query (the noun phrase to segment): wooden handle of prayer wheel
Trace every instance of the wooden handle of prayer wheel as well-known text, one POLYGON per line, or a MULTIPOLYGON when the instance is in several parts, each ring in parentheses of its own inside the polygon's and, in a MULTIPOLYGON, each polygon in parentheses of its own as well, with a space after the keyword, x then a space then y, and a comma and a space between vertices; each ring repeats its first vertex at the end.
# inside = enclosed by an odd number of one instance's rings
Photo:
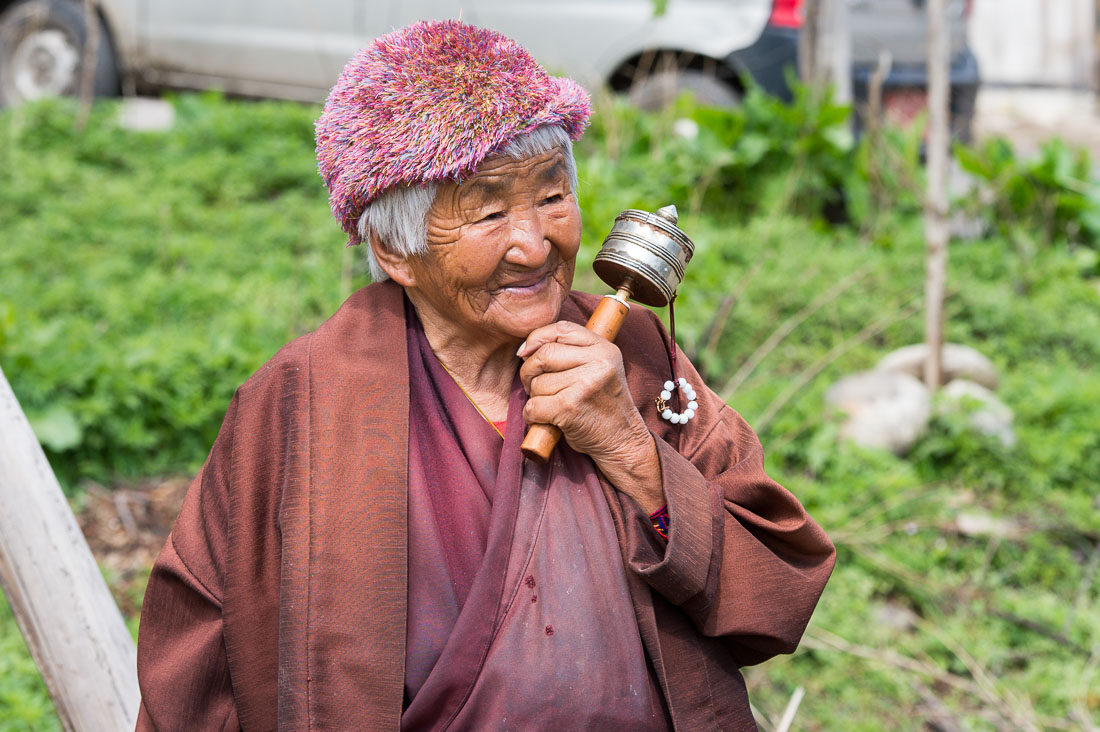
MULTIPOLYGON (((628 299, 632 293, 628 283, 621 286, 615 295, 604 296, 586 324, 586 328, 610 341, 614 341, 629 311, 628 299)), ((561 430, 553 425, 537 424, 530 427, 521 446, 522 453, 528 458, 544 464, 548 462, 549 458, 562 436, 561 430)))

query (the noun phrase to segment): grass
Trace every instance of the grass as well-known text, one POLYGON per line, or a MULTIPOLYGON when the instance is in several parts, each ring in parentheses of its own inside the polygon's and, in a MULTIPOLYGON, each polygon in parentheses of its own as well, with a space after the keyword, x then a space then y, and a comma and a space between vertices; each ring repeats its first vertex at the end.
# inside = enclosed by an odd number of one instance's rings
POLYGON ((184 97, 177 102, 178 128, 164 135, 122 133, 113 123, 114 105, 96 106, 86 134, 73 136, 71 111, 64 103, 25 108, 5 114, 7 163, 0 174, 0 218, 4 223, 4 245, 0 250, 0 352, 6 372, 67 486, 87 477, 102 481, 198 468, 235 387, 284 341, 316 325, 365 279, 356 272, 352 257, 341 253, 342 236, 325 209, 325 194, 312 164, 311 108, 281 104, 223 104, 215 97, 184 97))
POLYGON ((1073 254, 1051 247, 1030 261, 1030 284, 1023 294, 1009 275, 1006 248, 998 239, 953 246, 947 339, 974 346, 992 359, 1003 377, 998 396, 1015 410, 1016 447, 1011 450, 966 428, 965 420, 943 418, 905 459, 836 443, 836 421, 822 416, 824 392, 838 377, 873 366, 888 350, 923 340, 921 313, 900 319, 866 342, 854 343, 854 334, 886 314, 895 313, 922 288, 923 254, 919 220, 900 222, 889 248, 867 246, 844 231, 818 232, 793 219, 763 219, 695 229, 702 250, 683 287, 681 334, 715 384, 729 378, 774 332, 830 290, 841 293, 823 304, 762 358, 729 400, 760 431, 772 475, 797 494, 838 543, 838 566, 799 652, 747 673, 763 726, 778 720, 795 687, 807 690, 796 726, 812 730, 924 730, 928 719, 941 712, 973 729, 1081 729, 1100 712, 1100 613, 1097 564, 1100 559, 1100 459, 1100 381, 1093 368, 1100 351, 1100 311, 1096 283, 1080 276, 1073 254), (1004 535, 964 530, 968 516, 991 517, 1013 527, 1004 535), (824 353, 844 351, 816 378, 790 392, 824 353), (719 319, 731 293, 737 300, 724 321, 719 319), (777 398, 794 393, 776 412, 777 398))
MULTIPOLYGON (((850 225, 826 226, 814 197, 839 184, 852 201, 869 200, 859 180, 842 180, 845 169, 863 175, 869 159, 812 110, 778 111, 755 101, 741 119, 698 112, 702 133, 693 139, 671 134, 672 117, 642 116, 612 104, 600 106, 597 123, 577 148, 586 228, 577 286, 602 292, 588 266, 617 211, 683 202, 681 224, 698 245, 676 307, 680 342, 717 389, 761 432, 770 472, 798 495, 837 542, 839 563, 800 650, 745 673, 764 730, 773 730, 795 688, 806 689, 795 726, 808 730, 923 730, 928 719, 947 716, 966 729, 1082 729, 1100 723, 1100 505, 1097 500, 1100 471, 1100 302, 1093 257, 1069 241, 1022 251, 1003 234, 951 247, 947 340, 973 346, 992 359, 1003 378, 997 395, 1015 411, 1015 449, 972 432, 962 417, 941 417, 905 458, 838 443, 836 418, 823 413, 823 393, 838 377, 873 366, 887 351, 922 340, 923 239, 910 140, 898 147, 901 173, 879 209, 850 225), (792 140, 805 127, 811 143, 776 143, 759 132, 775 124, 792 140)), ((129 134, 114 126, 115 103, 97 104, 86 134, 72 133, 73 108, 55 101, 0 115, 0 222, 0 362, 47 446, 51 462, 74 493, 83 480, 109 481, 192 471, 203 458, 234 388, 286 340, 315 326, 366 278, 360 255, 346 251, 314 169, 310 125, 318 110, 293 104, 228 102, 210 95, 175 98, 179 124, 168 134, 129 134)), ((47 729, 57 722, 5 608, 0 611, 0 729, 47 729)))
POLYGON ((6 599, 0 594, 0 732, 48 732, 60 729, 60 724, 44 684, 30 655, 6 599))

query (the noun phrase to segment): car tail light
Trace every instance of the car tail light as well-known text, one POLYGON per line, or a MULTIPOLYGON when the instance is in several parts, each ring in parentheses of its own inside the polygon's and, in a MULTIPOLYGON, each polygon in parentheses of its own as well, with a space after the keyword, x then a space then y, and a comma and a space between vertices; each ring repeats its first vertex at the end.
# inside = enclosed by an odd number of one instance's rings
POLYGON ((774 0, 772 13, 769 21, 771 25, 786 28, 800 28, 803 22, 802 10, 803 0, 774 0))

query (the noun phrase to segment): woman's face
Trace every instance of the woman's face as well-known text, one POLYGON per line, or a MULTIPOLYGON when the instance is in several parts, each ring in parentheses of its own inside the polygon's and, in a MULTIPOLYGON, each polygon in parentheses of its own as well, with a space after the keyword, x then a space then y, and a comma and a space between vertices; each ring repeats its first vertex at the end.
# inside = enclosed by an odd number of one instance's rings
POLYGON ((563 152, 557 149, 521 160, 499 157, 486 161, 472 177, 461 184, 442 184, 427 217, 428 253, 405 261, 411 285, 405 285, 425 325, 439 327, 468 342, 491 346, 522 341, 532 330, 557 320, 561 306, 570 289, 581 235, 581 219, 575 195, 571 188, 563 152))

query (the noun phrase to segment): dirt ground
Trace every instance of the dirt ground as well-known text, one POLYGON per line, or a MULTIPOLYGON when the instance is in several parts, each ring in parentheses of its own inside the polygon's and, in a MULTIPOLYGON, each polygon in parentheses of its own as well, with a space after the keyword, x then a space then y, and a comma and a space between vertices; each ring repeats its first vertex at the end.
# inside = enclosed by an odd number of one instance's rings
POLYGON ((130 485, 119 485, 112 490, 93 484, 87 487, 77 507, 78 522, 97 560, 105 572, 117 603, 125 615, 133 616, 138 613, 149 569, 164 543, 178 512, 189 483, 189 478, 179 477, 130 485))

